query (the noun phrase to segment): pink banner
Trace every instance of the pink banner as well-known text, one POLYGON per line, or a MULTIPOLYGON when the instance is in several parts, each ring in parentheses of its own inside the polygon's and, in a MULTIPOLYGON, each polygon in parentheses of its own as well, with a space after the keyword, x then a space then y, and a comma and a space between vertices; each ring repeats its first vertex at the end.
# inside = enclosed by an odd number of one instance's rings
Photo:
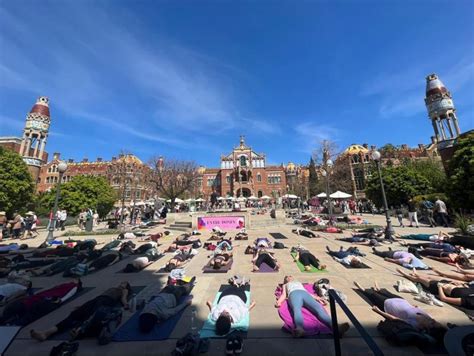
POLYGON ((239 230, 245 227, 245 217, 241 216, 210 216, 208 217, 198 217, 197 226, 198 224, 198 230, 211 230, 215 227, 218 227, 223 230, 239 230))

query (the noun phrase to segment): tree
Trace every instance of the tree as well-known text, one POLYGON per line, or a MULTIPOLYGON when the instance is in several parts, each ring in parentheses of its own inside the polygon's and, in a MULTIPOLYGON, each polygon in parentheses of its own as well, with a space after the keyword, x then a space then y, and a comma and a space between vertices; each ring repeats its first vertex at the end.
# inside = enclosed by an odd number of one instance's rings
POLYGON ((331 192, 340 191, 348 193, 351 193, 353 189, 353 185, 352 180, 350 168, 350 155, 341 155, 335 160, 330 179, 330 188, 331 192))
POLYGON ((175 200, 176 198, 183 197, 185 193, 193 191, 198 175, 198 167, 193 161, 175 160, 164 160, 160 157, 158 158, 154 157, 151 161, 152 170, 150 180, 155 186, 157 191, 160 196, 171 200, 171 208, 174 209, 175 200))
POLYGON ((449 159, 447 173, 448 177, 447 192, 450 199, 450 203, 456 208, 473 209, 474 205, 474 131, 471 130, 458 138, 455 145, 455 151, 450 161, 449 159))
POLYGON ((311 156, 308 168, 309 172, 308 184, 309 194, 310 198, 315 196, 319 193, 318 188, 318 177, 315 163, 312 156, 311 156))
MULTIPOLYGON (((433 189, 428 180, 418 172, 407 166, 401 166, 397 167, 386 167, 382 168, 382 173, 388 206, 396 206, 407 203, 409 199, 415 196, 423 194, 427 194, 433 191, 433 189)), ((376 169, 368 180, 366 191, 367 197, 373 201, 379 207, 383 205, 382 195, 378 173, 377 173, 376 169)))
POLYGON ((386 144, 379 149, 379 151, 384 158, 394 158, 396 157, 397 147, 392 144, 388 143, 389 144, 386 144))
POLYGON ((445 192, 446 188, 446 175, 443 167, 441 162, 431 159, 426 160, 408 161, 407 165, 417 172, 423 176, 429 181, 435 192, 445 192))
MULTIPOLYGON (((111 211, 118 197, 115 191, 104 177, 92 176, 76 176, 69 182, 61 184, 60 193, 59 208, 68 210, 68 215, 73 216, 77 215, 81 210, 86 209, 96 210, 100 216, 104 216, 111 211)), ((53 189, 41 197, 42 201, 50 211, 53 207, 57 186, 53 189)))
POLYGON ((1 210, 5 210, 9 216, 16 211, 20 211, 25 210, 26 206, 31 203, 35 187, 27 166, 20 155, 10 150, 0 147, 0 204, 1 210))

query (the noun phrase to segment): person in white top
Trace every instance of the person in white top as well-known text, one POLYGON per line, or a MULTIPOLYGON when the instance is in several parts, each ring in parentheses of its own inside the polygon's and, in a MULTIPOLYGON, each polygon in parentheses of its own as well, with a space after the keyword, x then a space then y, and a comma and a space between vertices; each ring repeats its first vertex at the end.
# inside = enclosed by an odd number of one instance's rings
MULTIPOLYGON (((285 300, 288 300, 288 304, 293 313, 294 321, 296 327, 293 331, 293 337, 300 337, 304 336, 304 321, 302 311, 303 306, 324 324, 330 328, 332 327, 332 323, 331 318, 322 305, 326 305, 326 301, 315 294, 313 295, 306 290, 302 283, 294 279, 293 276, 285 276, 283 284, 283 292, 276 302, 275 307, 278 308, 282 305, 285 300)), ((347 322, 339 325, 339 335, 341 336, 349 329, 349 325, 347 322)))
POLYGON ((0 285, 0 305, 2 305, 6 303, 15 298, 25 295, 31 287, 31 283, 30 281, 28 285, 24 285, 17 283, 5 283, 7 284, 0 285))
POLYGON ((221 294, 216 305, 213 307, 210 301, 206 303, 210 310, 210 319, 215 322, 216 329, 215 331, 217 335, 225 335, 229 333, 233 324, 238 323, 246 317, 256 304, 254 300, 248 307, 247 304, 247 296, 245 293, 245 286, 240 286, 228 285, 221 294))
POLYGON ((441 217, 444 227, 448 227, 448 216, 446 204, 439 198, 437 198, 435 202, 435 209, 440 217, 441 217))

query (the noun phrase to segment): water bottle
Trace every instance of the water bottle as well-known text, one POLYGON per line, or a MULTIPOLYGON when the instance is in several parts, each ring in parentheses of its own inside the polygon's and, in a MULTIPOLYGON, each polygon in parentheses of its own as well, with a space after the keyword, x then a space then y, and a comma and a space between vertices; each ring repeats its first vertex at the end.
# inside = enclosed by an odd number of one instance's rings
POLYGON ((133 294, 129 304, 129 310, 132 314, 133 313, 136 311, 137 298, 136 300, 136 294, 133 294))
POLYGON ((191 323, 191 334, 193 335, 197 335, 197 330, 196 321, 197 313, 195 308, 192 308, 191 323))

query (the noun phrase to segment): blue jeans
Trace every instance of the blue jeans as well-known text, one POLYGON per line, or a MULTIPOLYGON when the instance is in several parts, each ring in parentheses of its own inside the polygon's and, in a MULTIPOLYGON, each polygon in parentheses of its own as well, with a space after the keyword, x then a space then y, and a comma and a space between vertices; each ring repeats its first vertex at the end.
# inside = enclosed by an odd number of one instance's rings
POLYGON ((327 313, 322 305, 311 296, 307 291, 300 290, 296 290, 291 292, 288 298, 289 304, 293 313, 295 324, 297 328, 303 329, 304 321, 302 311, 303 306, 311 312, 315 316, 324 324, 329 327, 331 327, 331 317, 327 313))

